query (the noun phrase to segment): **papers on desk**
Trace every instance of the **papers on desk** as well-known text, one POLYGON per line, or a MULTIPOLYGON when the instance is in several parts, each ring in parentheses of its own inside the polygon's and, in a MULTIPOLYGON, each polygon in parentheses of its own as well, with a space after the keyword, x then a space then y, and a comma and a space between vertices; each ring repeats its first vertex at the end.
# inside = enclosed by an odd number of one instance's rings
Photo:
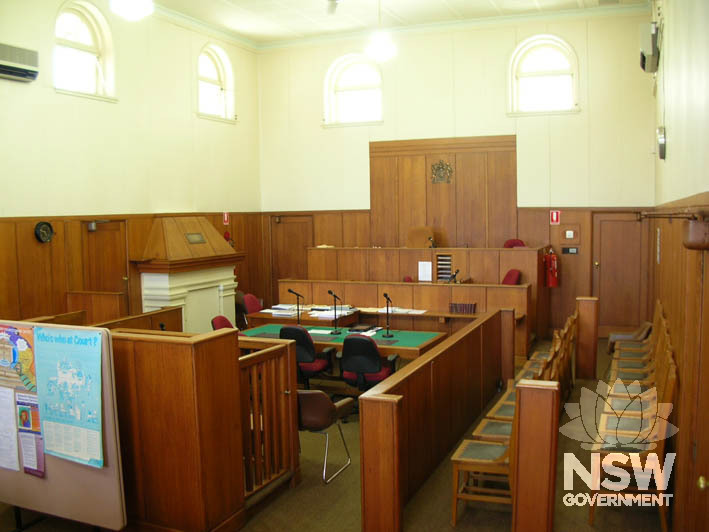
POLYGON ((278 304, 272 306, 272 310, 294 310, 296 309, 296 305, 292 304, 278 304))
MULTIPOLYGON (((311 317, 319 319, 334 319, 335 317, 334 311, 330 310, 324 311, 311 311, 309 314, 311 317)), ((355 311, 353 310, 341 310, 338 308, 337 316, 339 320, 339 318, 350 315, 355 311)))
MULTIPOLYGON (((424 314, 427 310, 422 310, 412 309, 397 307, 390 307, 389 312, 392 314, 408 314, 417 315, 424 314)), ((375 309, 376 312, 381 313, 386 313, 386 307, 381 307, 383 308, 375 309)))
POLYGON ((329 334, 335 329, 326 329, 320 328, 316 329, 310 328, 312 329, 308 329, 309 334, 322 335, 329 334))
POLYGON ((298 314, 296 310, 274 310, 271 314, 275 317, 294 317, 298 314))

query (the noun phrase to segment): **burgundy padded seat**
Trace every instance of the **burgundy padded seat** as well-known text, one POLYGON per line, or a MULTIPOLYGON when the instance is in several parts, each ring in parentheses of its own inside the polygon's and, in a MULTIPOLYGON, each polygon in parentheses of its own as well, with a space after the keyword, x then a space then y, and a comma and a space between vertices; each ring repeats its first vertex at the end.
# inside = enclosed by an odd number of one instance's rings
POLYGON ((523 240, 517 239, 508 239, 503 245, 504 248, 527 247, 523 240))
POLYGON ((506 285, 518 285, 520 282, 521 274, 520 270, 514 269, 510 269, 506 274, 503 279, 501 284, 506 285))

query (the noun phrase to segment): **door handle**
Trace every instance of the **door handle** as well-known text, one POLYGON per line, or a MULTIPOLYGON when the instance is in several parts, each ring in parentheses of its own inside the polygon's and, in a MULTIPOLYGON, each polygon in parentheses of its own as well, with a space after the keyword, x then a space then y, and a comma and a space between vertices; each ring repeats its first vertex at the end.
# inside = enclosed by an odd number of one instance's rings
POLYGON ((123 276, 122 279, 124 281, 128 281, 129 278, 127 276, 123 276))
POLYGON ((699 477, 697 481, 697 487, 698 487, 700 491, 704 491, 706 489, 707 483, 705 478, 703 475, 699 477))
POLYGON ((594 261, 594 267, 598 268, 600 267, 600 263, 598 261, 594 261))

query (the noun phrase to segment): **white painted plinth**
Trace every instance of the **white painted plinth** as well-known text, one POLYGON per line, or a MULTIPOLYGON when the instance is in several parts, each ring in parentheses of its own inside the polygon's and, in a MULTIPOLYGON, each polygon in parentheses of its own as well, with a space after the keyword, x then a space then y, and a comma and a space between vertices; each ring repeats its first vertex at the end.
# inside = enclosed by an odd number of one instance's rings
POLYGON ((179 305, 183 307, 183 332, 206 332, 212 330, 211 319, 218 315, 223 315, 235 324, 235 292, 237 285, 234 276, 234 266, 221 267, 184 272, 162 273, 141 273, 143 313, 166 307, 179 305))

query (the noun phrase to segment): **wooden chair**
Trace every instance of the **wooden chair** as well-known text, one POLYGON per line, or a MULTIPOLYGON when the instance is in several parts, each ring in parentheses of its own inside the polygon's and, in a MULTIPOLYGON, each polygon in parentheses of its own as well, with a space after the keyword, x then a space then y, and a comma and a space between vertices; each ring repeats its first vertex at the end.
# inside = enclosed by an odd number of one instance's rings
POLYGON ((451 525, 455 527, 457 523, 458 504, 459 500, 512 504, 514 485, 510 463, 510 457, 514 455, 515 434, 512 434, 508 442, 501 442, 478 440, 464 440, 460 445, 451 458, 453 469, 453 492, 451 525), (500 484, 504 487, 493 487, 489 484, 500 484), (461 484, 461 473, 463 473, 463 481, 461 484))
MULTIPOLYGON (((650 418, 638 416, 632 417, 623 415, 620 420, 616 419, 616 428, 606 432, 599 431, 598 441, 592 450, 601 453, 601 460, 606 455, 612 453, 638 453, 642 467, 646 468, 650 453, 655 453, 660 459, 664 458, 665 445, 666 439, 670 436, 668 418, 670 413, 675 391, 677 369, 670 356, 671 362, 668 366, 667 378, 657 410, 657 415, 650 418), (656 446, 652 449, 650 444, 642 444, 643 441, 656 442, 656 446), (640 449, 632 442, 640 442, 640 449)), ((655 489, 640 490, 634 487, 630 487, 622 492, 600 490, 595 492, 601 494, 609 493, 620 494, 652 494, 657 495, 664 494, 664 490, 660 489, 657 484, 657 479, 653 479, 655 489)), ((662 531, 667 532, 668 528, 667 504, 658 506, 662 531)), ((623 464, 615 462, 615 467, 620 467, 631 472, 631 478, 635 478, 633 474, 631 463, 623 464)), ((593 526, 595 517, 595 504, 589 507, 589 524, 593 526)), ((592 479, 600 484, 604 480, 605 472, 601 467, 600 472, 600 479, 592 479)), ((605 415, 601 414, 601 426, 605 415)), ((608 415, 605 419, 613 419, 608 415)))

